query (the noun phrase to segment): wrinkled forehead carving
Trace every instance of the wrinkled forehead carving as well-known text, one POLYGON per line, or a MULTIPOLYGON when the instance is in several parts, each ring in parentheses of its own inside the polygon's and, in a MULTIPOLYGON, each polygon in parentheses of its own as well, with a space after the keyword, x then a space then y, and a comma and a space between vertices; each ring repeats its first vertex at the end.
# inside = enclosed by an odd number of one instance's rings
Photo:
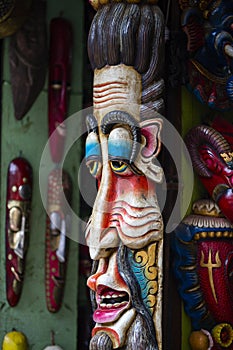
MULTIPOLYGON (((163 16, 161 10, 155 5, 151 5, 143 3, 135 4, 121 3, 110 3, 100 8, 95 16, 90 29, 88 41, 88 51, 89 57, 93 70, 95 70, 94 87, 94 108, 99 109, 104 108, 117 96, 118 102, 123 103, 129 94, 128 91, 137 91, 138 88, 137 83, 131 86, 132 79, 127 79, 127 73, 121 73, 121 69, 116 67, 123 66, 128 67, 134 76, 133 70, 137 73, 140 78, 140 92, 133 101, 139 104, 145 105, 154 111, 163 114, 164 104, 163 98, 164 84, 162 77, 162 68, 164 60, 164 33, 163 16), (117 79, 112 79, 101 78, 99 82, 96 78, 98 74, 104 75, 103 69, 107 71, 106 77, 109 73, 111 66, 116 72, 117 79), (103 85, 101 79, 106 81, 106 86, 103 85), (125 82, 122 78, 122 75, 126 77, 125 82), (126 84, 128 80, 128 87, 126 84)), ((141 120, 147 117, 146 110, 142 109, 140 115, 141 120)), ((139 80, 135 75, 135 81, 139 80)))
MULTIPOLYGON (((104 114, 111 110, 112 106, 117 106, 121 109, 127 108, 128 111, 136 117, 139 116, 139 106, 141 103, 141 92, 142 88, 141 77, 134 68, 121 64, 117 66, 107 66, 99 70, 95 70, 94 76, 93 93, 93 105, 95 111, 100 111, 104 109, 104 114)), ((117 110, 117 107, 113 108, 117 110)))
POLYGON ((134 68, 121 64, 117 66, 108 66, 99 70, 95 70, 94 76, 93 99, 94 115, 101 124, 102 119, 108 112, 116 110, 121 110, 126 112, 133 116, 136 120, 140 121, 141 90, 142 91, 141 77, 134 68))

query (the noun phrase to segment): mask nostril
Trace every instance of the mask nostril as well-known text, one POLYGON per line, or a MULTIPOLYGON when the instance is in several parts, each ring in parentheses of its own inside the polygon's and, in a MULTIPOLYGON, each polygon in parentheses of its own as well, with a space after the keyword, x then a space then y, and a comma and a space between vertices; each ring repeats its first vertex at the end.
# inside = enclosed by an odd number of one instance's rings
POLYGON ((102 249, 101 255, 102 254, 104 254, 105 259, 106 258, 110 257, 113 253, 117 251, 117 248, 113 248, 109 247, 111 248, 102 249))
POLYGON ((116 250, 115 248, 106 248, 105 251, 108 252, 112 253, 112 252, 116 250))

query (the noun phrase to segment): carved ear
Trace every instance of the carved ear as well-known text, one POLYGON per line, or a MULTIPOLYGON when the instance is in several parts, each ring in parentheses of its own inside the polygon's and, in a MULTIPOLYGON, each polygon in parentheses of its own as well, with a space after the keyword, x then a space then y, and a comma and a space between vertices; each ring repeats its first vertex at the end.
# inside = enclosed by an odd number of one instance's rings
POLYGON ((154 182, 161 183, 163 178, 163 172, 161 167, 155 164, 154 160, 160 151, 161 147, 161 137, 160 137, 162 125, 162 119, 157 118, 155 119, 149 119, 141 122, 140 124, 142 139, 143 144, 142 145, 141 151, 135 161, 135 165, 149 178, 153 180, 154 182))
POLYGON ((221 168, 225 165, 218 156, 222 154, 231 152, 231 147, 221 134, 212 128, 208 126, 203 125, 199 125, 199 126, 192 128, 185 137, 185 141, 191 157, 193 165, 195 169, 199 176, 209 178, 212 176, 212 173, 218 173, 220 168, 221 168), (201 157, 199 156, 201 152, 201 157))
POLYGON ((151 119, 143 121, 140 124, 141 130, 141 134, 144 138, 145 140, 145 144, 141 152, 141 153, 145 158, 149 158, 153 156, 155 157, 159 154, 161 147, 161 135, 162 123, 163 123, 162 119, 158 118, 154 119, 151 119))

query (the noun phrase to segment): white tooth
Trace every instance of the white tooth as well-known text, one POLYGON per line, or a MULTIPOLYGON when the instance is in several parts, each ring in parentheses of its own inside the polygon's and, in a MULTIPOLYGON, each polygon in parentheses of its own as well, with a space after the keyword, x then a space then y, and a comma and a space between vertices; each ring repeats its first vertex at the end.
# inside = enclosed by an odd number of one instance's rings
POLYGON ((106 304, 107 309, 108 308, 111 308, 112 306, 112 304, 106 304))
POLYGON ((110 299, 112 297, 110 295, 106 295, 105 298, 110 299))
POLYGON ((115 303, 114 302, 113 307, 117 307, 115 308, 119 307, 120 303, 115 303))
POLYGON ((106 303, 102 303, 101 302, 100 307, 106 307, 106 303))
POLYGON ((126 295, 124 294, 119 294, 119 297, 124 297, 126 295))
POLYGON ((113 298, 117 298, 119 296, 117 294, 113 294, 112 297, 113 298))
POLYGON ((120 303, 121 306, 127 304, 127 301, 124 301, 120 303))

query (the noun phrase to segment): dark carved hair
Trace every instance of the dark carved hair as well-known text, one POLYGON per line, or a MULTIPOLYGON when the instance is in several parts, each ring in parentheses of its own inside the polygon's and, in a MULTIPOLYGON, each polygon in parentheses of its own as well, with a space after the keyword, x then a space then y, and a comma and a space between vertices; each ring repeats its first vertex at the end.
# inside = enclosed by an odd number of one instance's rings
MULTIPOLYGON (((93 69, 100 69, 106 66, 122 64, 133 67, 137 72, 141 74, 142 82, 142 98, 141 103, 156 111, 162 113, 164 106, 162 95, 164 88, 164 80, 161 78, 164 59, 164 50, 163 46, 164 38, 164 26, 163 15, 160 9, 156 5, 141 4, 111 3, 100 8, 94 18, 90 29, 88 41, 88 52, 90 61, 93 69)), ((141 117, 143 118, 143 111, 141 117)))

